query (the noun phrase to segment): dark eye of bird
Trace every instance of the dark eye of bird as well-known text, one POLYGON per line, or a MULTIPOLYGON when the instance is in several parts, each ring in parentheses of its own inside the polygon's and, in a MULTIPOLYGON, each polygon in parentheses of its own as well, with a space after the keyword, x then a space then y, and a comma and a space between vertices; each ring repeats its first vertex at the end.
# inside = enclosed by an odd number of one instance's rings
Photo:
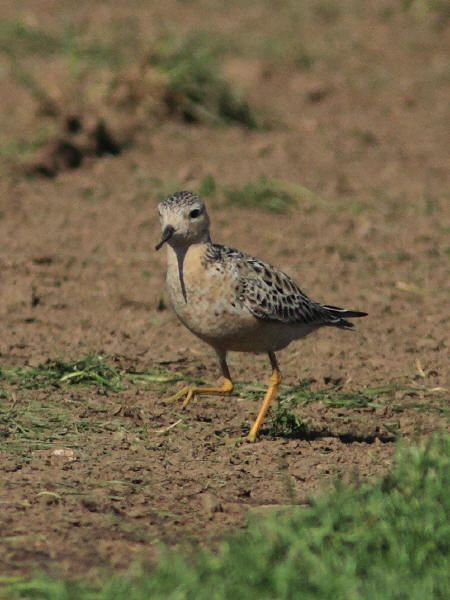
POLYGON ((190 218, 194 219, 198 217, 199 216, 201 212, 200 209, 194 209, 189 213, 190 218))

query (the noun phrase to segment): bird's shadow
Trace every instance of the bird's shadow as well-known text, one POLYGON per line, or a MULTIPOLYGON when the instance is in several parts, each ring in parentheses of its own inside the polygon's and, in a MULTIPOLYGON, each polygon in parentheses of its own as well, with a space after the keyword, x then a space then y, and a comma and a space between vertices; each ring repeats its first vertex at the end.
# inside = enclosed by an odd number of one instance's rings
POLYGON ((275 432, 269 428, 261 429, 262 436, 270 437, 274 438, 291 439, 306 441, 312 441, 325 438, 334 438, 345 444, 360 443, 372 444, 377 442, 386 443, 394 443, 398 438, 398 436, 378 433, 371 434, 341 433, 333 432, 326 428, 318 429, 312 429, 304 427, 300 427, 288 432, 279 431, 275 432))

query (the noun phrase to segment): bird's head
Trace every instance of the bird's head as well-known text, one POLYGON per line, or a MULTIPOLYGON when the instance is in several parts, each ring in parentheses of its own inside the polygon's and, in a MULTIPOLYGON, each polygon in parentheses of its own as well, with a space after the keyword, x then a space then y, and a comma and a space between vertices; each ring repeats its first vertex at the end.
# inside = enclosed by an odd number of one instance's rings
POLYGON ((209 241, 209 218, 204 204, 201 198, 197 195, 188 191, 180 191, 169 196, 159 204, 158 209, 162 232, 162 236, 160 241, 157 245, 155 250, 159 250, 162 246, 166 242, 173 247, 181 247, 190 245, 194 243, 209 241))

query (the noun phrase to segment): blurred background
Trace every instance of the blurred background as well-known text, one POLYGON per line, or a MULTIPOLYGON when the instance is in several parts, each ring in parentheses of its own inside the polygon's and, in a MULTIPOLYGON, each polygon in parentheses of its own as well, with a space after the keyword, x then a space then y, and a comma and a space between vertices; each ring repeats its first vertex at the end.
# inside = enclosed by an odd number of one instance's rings
MULTIPOLYGON (((250 506, 310 504, 310 495, 339 478, 346 482, 380 476, 391 465, 396 438, 415 440, 448 427, 449 285, 450 281, 449 120, 450 65, 449 2, 442 0, 195 0, 141 1, 1 0, 0 15, 0 439, 3 454, 0 571, 21 574, 38 568, 78 575, 109 567, 125 569, 136 555, 154 559, 160 541, 179 545, 180 536, 195 535, 209 540, 244 522, 250 506), (229 403, 206 397, 183 412, 163 400, 183 381, 214 382, 219 374, 214 354, 179 323, 169 307, 164 285, 165 253, 153 251, 160 236, 156 205, 166 194, 185 188, 203 194, 212 220, 212 240, 245 250, 282 268, 315 300, 368 312, 353 334, 325 329, 279 354, 284 383, 257 445, 230 449, 223 439, 249 430, 268 376, 267 357, 231 354, 229 363, 238 391, 229 403)), ((354 590, 341 575, 341 547, 329 541, 342 524, 342 505, 365 532, 343 536, 342 548, 374 531, 358 572, 352 555, 346 573, 365 573, 372 562, 379 581, 397 591, 395 576, 401 577, 405 596, 411 593, 407 562, 422 576, 425 555, 434 569, 445 545, 429 524, 433 514, 439 522, 448 493, 445 478, 428 477, 437 490, 436 503, 417 505, 426 476, 405 470, 404 518, 382 505, 368 516, 340 496, 327 514, 322 543, 336 570, 326 581, 319 562, 315 581, 354 590), (389 578, 376 562, 388 546, 389 578), (418 550, 416 559, 396 548, 400 542, 418 550), (412 543, 402 527, 411 522, 412 543), (383 525, 387 513, 398 526, 383 525)), ((309 542, 310 536, 301 531, 287 539, 309 542)), ((261 560, 264 579, 272 558, 261 560)))
MULTIPOLYGON (((395 377, 415 372, 417 355, 439 377, 448 307, 449 12, 447 3, 434 0, 367 3, 362 1, 243 2, 239 1, 87 2, 33 0, 0 4, 0 127, 1 179, 0 246, 3 334, 0 344, 3 355, 23 359, 102 348, 154 360, 153 342, 164 334, 157 353, 177 353, 170 335, 204 355, 203 346, 178 326, 167 305, 163 289, 164 256, 152 251, 159 234, 155 206, 165 194, 187 187, 203 194, 212 212, 214 239, 257 254, 287 270, 314 298, 371 312, 360 338, 345 341, 364 352, 362 378, 395 377)), ((322 336, 316 347, 337 362, 333 339, 322 336)))

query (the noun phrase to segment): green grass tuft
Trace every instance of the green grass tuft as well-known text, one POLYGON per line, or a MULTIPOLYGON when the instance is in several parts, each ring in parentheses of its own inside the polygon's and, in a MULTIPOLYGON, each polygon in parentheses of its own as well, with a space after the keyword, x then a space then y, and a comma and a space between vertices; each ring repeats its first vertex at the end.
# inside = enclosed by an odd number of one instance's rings
POLYGON ((25 389, 43 389, 49 387, 58 388, 64 385, 92 385, 102 389, 106 389, 116 392, 128 389, 130 385, 165 384, 181 380, 198 381, 198 379, 193 379, 161 368, 149 369, 144 371, 122 370, 115 368, 103 357, 96 354, 92 354, 74 361, 68 361, 58 358, 50 358, 44 363, 35 367, 20 367, 4 365, 0 365, 0 382, 25 389))
POLYGON ((214 44, 210 44, 207 36, 198 33, 189 35, 176 46, 171 42, 151 56, 151 63, 166 74, 168 78, 168 85, 164 100, 172 113, 179 116, 188 123, 195 123, 202 122, 215 125, 227 124, 238 124, 253 130, 259 128, 257 120, 247 101, 236 94, 232 89, 230 85, 220 74, 220 69, 217 58, 217 51, 214 44))
POLYGON ((227 200, 227 204, 247 207, 260 208, 277 213, 287 212, 291 208, 305 204, 315 206, 325 203, 317 194, 298 184, 275 178, 269 178, 262 176, 254 182, 250 182, 241 187, 235 186, 230 186, 224 189, 224 194, 227 200))
POLYGON ((294 196, 276 186, 273 181, 265 177, 261 177, 255 182, 250 182, 241 187, 230 187, 226 193, 228 204, 248 207, 261 208, 278 213, 285 212, 297 203, 294 196))
POLYGON ((428 440, 419 447, 404 448, 399 452, 393 471, 378 482, 347 487, 338 484, 332 493, 314 499, 309 507, 299 506, 263 517, 252 518, 246 530, 223 541, 216 552, 200 549, 188 554, 167 552, 154 570, 131 577, 116 574, 103 585, 93 586, 44 577, 28 580, 4 579, 4 597, 49 600, 111 600, 125 597, 131 600, 157 599, 178 600, 290 599, 315 600, 330 598, 337 600, 400 600, 447 599, 450 593, 450 527, 448 517, 450 510, 450 434, 428 440))
MULTIPOLYGON (((281 385, 277 397, 286 407, 291 409, 297 405, 320 401, 328 406, 336 408, 345 407, 364 408, 362 407, 377 408, 385 405, 387 401, 393 401, 397 392, 408 392, 412 394, 420 392, 420 388, 414 388, 398 384, 389 384, 381 386, 367 387, 361 390, 342 390, 339 382, 320 389, 312 389, 311 385, 314 380, 306 379, 293 386, 281 385)), ((264 392, 265 388, 259 384, 245 383, 237 385, 240 396, 250 398, 257 398, 264 392)))
POLYGON ((296 438, 300 438, 307 437, 309 432, 309 428, 306 422, 302 421, 300 417, 291 410, 297 405, 297 401, 293 398, 280 397, 277 401, 277 405, 270 410, 270 424, 268 434, 273 437, 296 438))
POLYGON ((68 57, 73 67, 80 63, 94 67, 118 67, 123 63, 127 54, 131 54, 137 39, 129 23, 103 30, 101 36, 97 35, 93 36, 86 31, 84 26, 75 26, 69 23, 59 31, 51 31, 45 30, 38 26, 29 24, 21 20, 5 20, 0 23, 0 53, 17 60, 31 56, 48 58, 52 56, 59 55, 68 57))
POLYGON ((215 195, 217 191, 217 186, 216 182, 214 178, 211 174, 206 174, 200 181, 198 189, 198 193, 203 197, 208 198, 215 195))
POLYGON ((208 173, 200 180, 198 188, 199 194, 207 198, 214 198, 219 197, 224 198, 225 204, 265 210, 276 213, 284 213, 295 207, 302 206, 312 210, 318 206, 329 206, 319 195, 296 183, 281 179, 262 176, 255 181, 247 183, 241 186, 224 184, 216 181, 212 174, 208 173))
POLYGON ((30 54, 37 55, 49 55, 61 50, 61 44, 57 37, 36 27, 30 25, 20 20, 3 20, 0 24, 0 53, 17 57, 30 54))
POLYGON ((94 384, 102 388, 106 388, 116 391, 125 389, 121 375, 100 356, 93 354, 77 361, 65 361, 61 359, 49 359, 43 364, 36 367, 22 367, 0 366, 0 381, 19 386, 26 389, 40 388, 50 385, 57 387, 63 383, 83 384, 90 385, 94 384))

